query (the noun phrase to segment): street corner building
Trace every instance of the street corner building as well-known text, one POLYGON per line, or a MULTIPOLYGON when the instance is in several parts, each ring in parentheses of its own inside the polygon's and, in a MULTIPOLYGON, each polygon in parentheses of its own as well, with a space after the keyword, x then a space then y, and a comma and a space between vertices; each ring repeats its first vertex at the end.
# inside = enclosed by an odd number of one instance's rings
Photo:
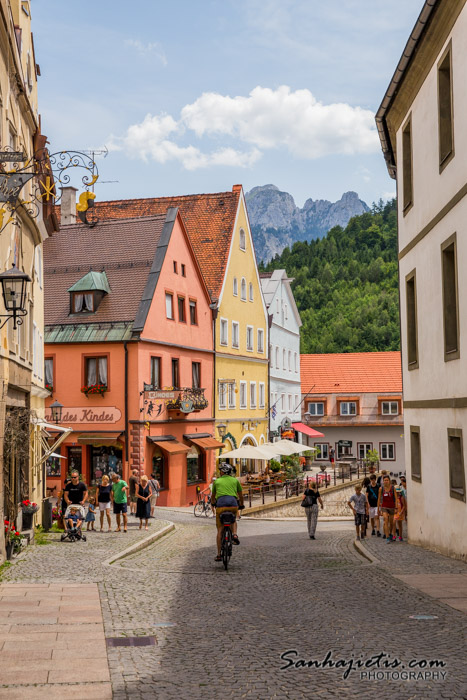
POLYGON ((405 446, 408 482, 408 534, 411 541, 458 558, 467 559, 467 517, 464 437, 467 430, 467 278, 462 272, 467 256, 467 137, 465 126, 467 115, 467 9, 465 0, 431 0, 425 3, 377 113, 376 120, 384 155, 390 175, 397 180, 400 289, 404 402, 405 446))
MULTIPOLYGON (((36 156, 44 151, 46 139, 41 133, 37 96, 37 82, 40 71, 36 60, 31 29, 31 10, 29 1, 1 0, 0 6, 0 250, 2 279, 10 273, 23 275, 24 286, 21 290, 3 287, 0 304, 0 379, 1 387, 0 410, 0 521, 6 520, 14 530, 30 529, 34 523, 40 523, 42 501, 45 491, 43 463, 44 451, 44 401, 48 393, 44 385, 43 364, 43 273, 42 252, 43 242, 55 232, 56 224, 51 203, 36 197, 41 177, 36 156), (37 502, 38 509, 32 518, 22 517, 21 500, 37 502), (14 175, 14 168, 31 171, 19 176, 14 175)), ((0 531, 0 564, 9 552, 9 533, 5 542, 3 525, 0 531)))
POLYGON ((316 462, 322 467, 330 465, 331 450, 334 450, 335 463, 339 473, 352 470, 356 463, 364 463, 370 460, 379 463, 379 467, 393 474, 405 473, 401 356, 400 352, 363 352, 361 353, 305 354, 301 355, 302 407, 303 421, 310 431, 306 443, 316 448, 316 462), (317 429, 325 438, 312 434, 317 429))
MULTIPOLYGON (((96 202, 95 211, 101 219, 113 219, 160 214, 170 207, 178 207, 210 296, 213 321, 213 334, 209 347, 215 351, 213 378, 213 403, 211 415, 215 420, 215 438, 223 441, 226 452, 245 444, 260 445, 268 440, 268 332, 267 313, 262 293, 242 185, 234 185, 231 191, 181 196, 96 202)), ((243 462, 240 469, 259 469, 260 462, 243 462)))
POLYGON ((203 488, 215 469, 213 452, 223 444, 214 439, 213 394, 214 357, 211 300, 180 212, 176 206, 162 207, 159 213, 145 216, 104 218, 101 210, 99 223, 91 228, 75 221, 75 198, 62 198, 61 229, 45 246, 46 332, 45 366, 52 393, 47 405, 54 399, 63 405, 61 423, 73 429, 62 445, 60 457, 49 459, 47 465, 47 483, 50 489, 62 487, 67 472, 76 468, 91 488, 100 483, 103 475, 115 472, 127 480, 132 469, 148 474, 155 472, 161 485, 159 504, 180 506, 195 501, 198 487, 203 488), (65 211, 63 202, 68 202, 72 210, 65 211))

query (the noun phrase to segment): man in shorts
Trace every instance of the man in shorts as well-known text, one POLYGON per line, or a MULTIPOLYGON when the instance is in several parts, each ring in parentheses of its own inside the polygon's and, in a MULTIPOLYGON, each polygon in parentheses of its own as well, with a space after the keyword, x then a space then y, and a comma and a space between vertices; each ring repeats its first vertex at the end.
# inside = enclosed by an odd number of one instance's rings
POLYGON ((365 522, 365 518, 368 514, 369 506, 366 494, 362 494, 362 488, 361 484, 355 484, 355 494, 352 495, 348 502, 348 504, 352 510, 354 515, 355 521, 357 540, 364 539, 365 522))
POLYGON ((378 512, 378 501, 379 489, 377 482, 376 474, 372 473, 370 476, 370 483, 367 487, 366 492, 369 505, 369 518, 370 516, 372 530, 371 535, 381 537, 380 526, 380 522, 378 512))
POLYGON ((79 480, 79 473, 76 469, 71 472, 71 481, 67 482, 64 489, 64 499, 67 505, 84 505, 88 497, 88 492, 86 484, 79 480))
MULTIPOLYGON (((215 561, 221 561, 221 552, 222 534, 223 526, 219 516, 224 512, 227 511, 234 513, 237 517, 239 504, 243 507, 243 496, 242 487, 239 481, 231 475, 232 468, 229 464, 224 462, 219 465, 219 469, 221 476, 214 481, 212 491, 212 505, 216 507, 217 543, 217 556, 215 561)), ((237 521, 232 526, 232 538, 233 544, 239 545, 240 541, 237 534, 237 521)))
POLYGON ((117 525, 116 532, 121 532, 121 515, 123 515, 123 520, 124 532, 127 533, 127 496, 129 489, 128 484, 123 480, 115 472, 112 476, 112 485, 111 498, 113 505, 114 514, 116 515, 117 525))
POLYGON ((139 474, 138 470, 134 469, 129 479, 129 488, 130 510, 130 514, 136 515, 136 510, 137 500, 136 489, 139 482, 139 474))

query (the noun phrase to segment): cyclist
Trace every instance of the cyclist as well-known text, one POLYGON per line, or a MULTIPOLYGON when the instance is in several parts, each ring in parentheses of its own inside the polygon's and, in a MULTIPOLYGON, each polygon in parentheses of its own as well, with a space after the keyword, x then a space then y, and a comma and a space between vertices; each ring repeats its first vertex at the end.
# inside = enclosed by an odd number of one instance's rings
MULTIPOLYGON (((217 556, 215 561, 221 561, 221 547, 223 526, 220 519, 221 513, 228 511, 233 512, 237 517, 239 505, 243 508, 243 496, 242 487, 239 481, 235 477, 231 476, 232 466, 224 462, 219 465, 219 469, 221 476, 213 483, 212 494, 212 505, 216 507, 217 543, 217 556)), ((232 525, 232 538, 233 544, 239 545, 240 541, 237 534, 237 521, 232 525)))

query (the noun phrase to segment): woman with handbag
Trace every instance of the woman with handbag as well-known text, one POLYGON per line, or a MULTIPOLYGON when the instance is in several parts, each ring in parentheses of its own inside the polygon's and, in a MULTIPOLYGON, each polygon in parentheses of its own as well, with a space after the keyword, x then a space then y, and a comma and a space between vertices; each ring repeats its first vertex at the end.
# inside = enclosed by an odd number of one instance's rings
POLYGON ((314 540, 318 516, 318 501, 320 505, 323 510, 323 502, 317 487, 316 482, 311 482, 311 488, 307 488, 304 492, 304 498, 301 504, 301 506, 305 508, 307 518, 307 522, 309 537, 314 540))

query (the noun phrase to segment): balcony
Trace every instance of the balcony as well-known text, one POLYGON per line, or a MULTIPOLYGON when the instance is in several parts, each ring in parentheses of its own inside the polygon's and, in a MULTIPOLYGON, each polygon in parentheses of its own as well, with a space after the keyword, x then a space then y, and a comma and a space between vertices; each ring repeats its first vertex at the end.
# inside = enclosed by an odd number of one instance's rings
POLYGON ((167 401, 166 406, 168 411, 178 411, 184 413, 198 412, 207 408, 209 404, 204 395, 205 389, 201 388, 196 388, 186 387, 174 390, 175 396, 174 398, 167 401))

